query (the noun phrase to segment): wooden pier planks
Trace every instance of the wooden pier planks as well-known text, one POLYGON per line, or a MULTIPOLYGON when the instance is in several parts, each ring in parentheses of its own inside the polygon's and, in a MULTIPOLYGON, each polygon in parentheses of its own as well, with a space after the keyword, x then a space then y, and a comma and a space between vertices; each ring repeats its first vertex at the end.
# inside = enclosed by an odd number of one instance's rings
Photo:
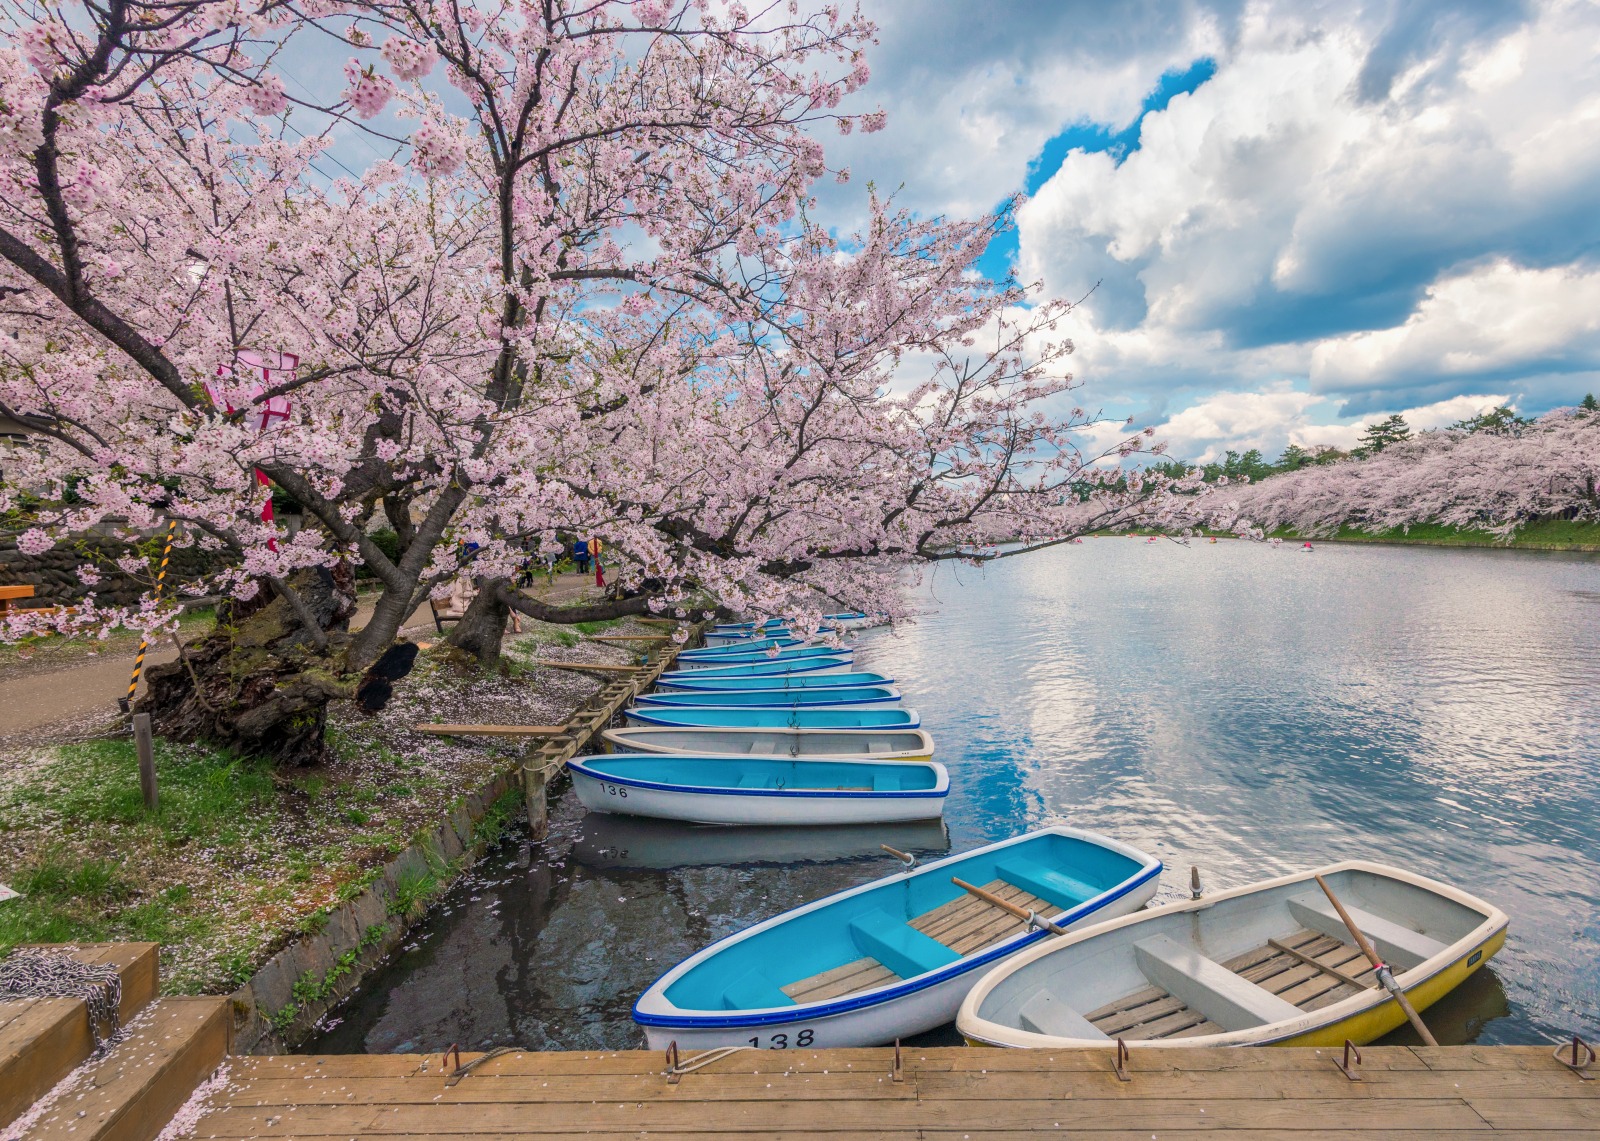
POLYGON ((1334 1065, 1334 1050, 1133 1049, 1126 1084, 1112 1074, 1111 1051, 1015 1051, 949 1048, 904 1051, 904 1081, 891 1079, 892 1050, 740 1051, 668 1085, 659 1052, 517 1053, 490 1059, 453 1086, 445 1085, 451 1064, 440 1056, 237 1058, 227 1088, 211 1097, 194 1133, 199 1137, 525 1138, 682 1136, 977 1139, 1044 1135, 1107 1138, 1293 1137, 1298 1141, 1375 1136, 1416 1140, 1481 1137, 1600 1137, 1600 1082, 1583 1082, 1540 1047, 1374 1047, 1363 1051, 1362 1082, 1351 1082, 1334 1065))

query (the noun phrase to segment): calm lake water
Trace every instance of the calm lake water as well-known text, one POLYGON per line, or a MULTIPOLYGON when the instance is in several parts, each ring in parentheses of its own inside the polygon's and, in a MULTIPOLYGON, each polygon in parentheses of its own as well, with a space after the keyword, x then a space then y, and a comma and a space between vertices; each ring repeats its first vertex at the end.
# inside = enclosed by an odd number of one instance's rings
MULTIPOLYGON (((943 568, 919 590, 926 612, 915 625, 859 638, 857 665, 896 677, 953 775, 945 825, 785 831, 696 828, 587 815, 568 792, 542 845, 513 836, 452 893, 402 954, 311 1048, 320 1051, 400 1051, 509 1045, 560 1050, 641 1046, 630 1003, 663 970, 708 942, 778 911, 893 871, 878 843, 930 853, 965 849, 1053 822, 1097 829, 1156 853, 1167 863, 1162 897, 1184 898, 1191 863, 1214 889, 1358 855, 1444 878, 1494 902, 1512 916, 1507 949, 1427 1017, 1441 1042, 1527 1043, 1574 1032, 1600 1037, 1600 559, 1595 556, 1324 544, 1313 553, 1232 542, 1191 545, 1107 537, 978 570, 943 568)), ((949 1029, 925 1041, 957 1041, 949 1029)))

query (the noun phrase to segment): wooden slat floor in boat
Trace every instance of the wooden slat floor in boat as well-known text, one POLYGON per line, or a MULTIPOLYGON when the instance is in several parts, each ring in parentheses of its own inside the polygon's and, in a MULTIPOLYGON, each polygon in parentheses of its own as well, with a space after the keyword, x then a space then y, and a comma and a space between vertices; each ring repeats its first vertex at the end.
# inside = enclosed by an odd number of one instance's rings
MULTIPOLYGON (((975 896, 966 894, 909 921, 911 926, 964 956, 1000 940, 1021 933, 1024 928, 1024 920, 975 896)), ((1042 917, 1050 918, 1064 910, 1047 901, 999 879, 981 886, 987 891, 1015 906, 1034 911, 1042 917)))
MULTIPOLYGON (((1159 987, 1148 986, 1084 1015, 1101 1033, 1130 1040, 1192 1037, 1226 1031, 1159 987)), ((1266 944, 1220 964, 1307 1012, 1323 1008, 1358 992, 1347 984, 1266 944)), ((1358 949, 1333 937, 1302 929, 1278 941, 1358 980, 1372 982, 1374 973, 1358 949)))
POLYGON ((897 980, 900 976, 870 955, 781 987, 782 992, 799 1004, 823 1001, 866 990, 897 980))
MULTIPOLYGON (((1358 993, 1357 989, 1326 973, 1268 946, 1262 946, 1222 964, 1243 977, 1305 1011, 1317 1010, 1358 993)), ((1374 972, 1358 947, 1306 929, 1278 941, 1369 986, 1377 986, 1374 972)))
MULTIPOLYGON (((972 895, 964 895, 910 920, 909 925, 964 956, 1023 930, 1021 919, 972 895)), ((797 1003, 819 1002, 867 990, 901 978, 873 957, 864 957, 779 988, 797 1003)), ((1049 917, 1063 910, 998 878, 983 886, 985 890, 1016 905, 1049 917)))

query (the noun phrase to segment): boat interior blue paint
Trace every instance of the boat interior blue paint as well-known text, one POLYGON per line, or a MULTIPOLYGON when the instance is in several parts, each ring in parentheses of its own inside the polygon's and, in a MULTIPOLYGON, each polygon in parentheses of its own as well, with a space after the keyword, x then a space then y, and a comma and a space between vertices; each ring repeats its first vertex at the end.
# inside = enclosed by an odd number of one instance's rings
POLYGON ((1036 869, 1032 874, 1057 875, 1090 893, 1081 899, 1055 898, 1060 889, 1052 883, 1051 903, 1075 905, 1111 890, 1138 873, 1142 865, 1132 858, 1075 837, 1047 834, 951 863, 922 875, 899 876, 859 894, 843 898, 748 937, 733 940, 670 984, 664 997, 684 1012, 762 1009, 746 1003, 752 996, 763 996, 766 1007, 794 1006, 780 988, 871 954, 907 979, 957 960, 953 952, 907 925, 908 921, 965 894, 951 882, 952 876, 980 885, 1007 878, 1001 864, 1015 872, 1036 869), (907 932, 933 944, 937 951, 908 936, 907 932), (879 952, 897 956, 898 966, 879 952))
POLYGON ((641 706, 742 706, 784 708, 870 703, 891 704, 901 701, 901 693, 889 687, 867 687, 836 689, 819 687, 799 689, 742 689, 689 692, 668 692, 643 695, 636 699, 641 706))
POLYGON ((913 711, 891 708, 860 710, 822 709, 780 709, 708 707, 633 707, 627 714, 642 723, 663 725, 753 728, 920 728, 920 720, 913 711))
POLYGON ((778 647, 780 652, 805 645, 805 641, 792 637, 769 637, 734 643, 730 645, 692 649, 681 652, 679 657, 708 657, 721 656, 731 653, 747 653, 767 650, 772 647, 778 647))
POLYGON ((673 691, 709 691, 822 688, 847 688, 854 689, 894 685, 895 679, 881 674, 866 672, 855 672, 839 674, 794 674, 758 675, 747 677, 703 678, 704 671, 695 671, 684 677, 668 681, 658 680, 657 684, 673 691))
POLYGON ((676 681, 687 678, 706 679, 721 677, 743 677, 792 673, 797 674, 824 670, 849 665, 852 659, 845 656, 835 656, 785 660, 781 659, 770 660, 763 658, 758 662, 727 664, 723 663, 701 669, 676 670, 663 673, 660 678, 676 681))
POLYGON ((604 777, 714 791, 721 789, 798 790, 849 790, 887 793, 930 792, 939 787, 938 770, 931 765, 900 762, 865 764, 842 761, 798 761, 785 759, 730 756, 699 757, 664 755, 605 754, 574 759, 573 767, 604 777))
POLYGON ((702 663, 738 663, 769 661, 791 661, 803 659, 834 656, 853 657, 853 651, 847 648, 842 649, 824 646, 804 645, 780 649, 775 653, 741 646, 727 647, 711 651, 693 651, 679 655, 679 661, 702 663))

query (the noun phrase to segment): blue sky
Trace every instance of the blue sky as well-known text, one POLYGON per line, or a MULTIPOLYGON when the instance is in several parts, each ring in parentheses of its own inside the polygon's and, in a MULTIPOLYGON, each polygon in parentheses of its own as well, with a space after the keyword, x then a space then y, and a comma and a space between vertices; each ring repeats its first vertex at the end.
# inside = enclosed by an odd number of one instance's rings
POLYGON ((1016 232, 985 255, 990 274, 1013 272, 1058 297, 1088 297, 1071 319, 1082 402, 1153 425, 1186 458, 1208 458, 1226 448, 1350 443, 1364 422, 1398 410, 1420 427, 1443 425, 1504 400, 1536 413, 1600 389, 1600 119, 1600 6, 1574 3, 1192 3, 1085 4, 1070 0, 1018 0, 979 7, 954 0, 871 0, 863 7, 881 26, 863 102, 889 111, 887 131, 829 142, 830 159, 852 169, 852 186, 824 192, 822 205, 847 227, 867 178, 921 212, 971 216, 1021 191, 1016 232))

